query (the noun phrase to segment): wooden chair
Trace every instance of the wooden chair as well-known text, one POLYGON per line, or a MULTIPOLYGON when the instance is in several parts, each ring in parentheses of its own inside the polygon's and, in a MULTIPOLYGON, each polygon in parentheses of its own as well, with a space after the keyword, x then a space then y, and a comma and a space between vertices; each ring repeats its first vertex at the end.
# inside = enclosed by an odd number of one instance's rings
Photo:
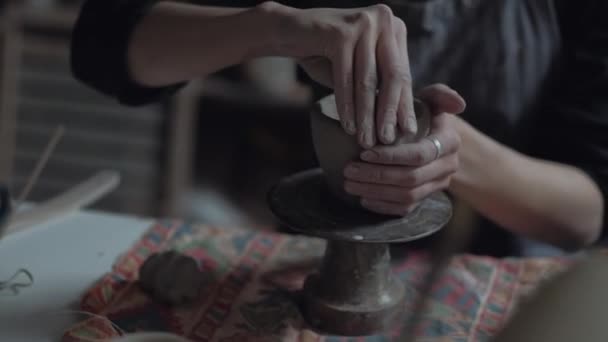
POLYGON ((179 195, 188 187, 191 167, 191 141, 197 94, 200 88, 195 84, 181 92, 168 104, 157 104, 139 108, 128 108, 96 92, 75 80, 69 68, 69 46, 71 30, 77 16, 77 7, 52 6, 48 8, 31 8, 15 5, 2 12, 0 96, 0 140, 2 152, 0 156, 0 180, 8 181, 15 192, 22 187, 36 160, 54 129, 59 125, 66 126, 66 133, 30 196, 33 201, 43 200, 67 189, 103 169, 111 169, 120 172, 123 180, 119 188, 96 205, 96 209, 143 215, 165 216, 174 214, 179 195))

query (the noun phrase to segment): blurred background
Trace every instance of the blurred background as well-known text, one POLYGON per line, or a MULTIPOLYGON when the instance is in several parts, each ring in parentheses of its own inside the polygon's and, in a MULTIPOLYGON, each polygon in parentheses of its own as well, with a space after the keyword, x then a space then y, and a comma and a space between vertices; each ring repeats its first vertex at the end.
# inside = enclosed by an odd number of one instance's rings
POLYGON ((28 200, 42 201, 63 192, 105 168, 121 172, 122 182, 118 189, 95 205, 95 209, 119 213, 160 217, 175 216, 221 225, 251 225, 272 228, 274 220, 266 205, 266 193, 281 177, 316 165, 308 125, 308 107, 318 93, 303 84, 293 61, 280 58, 260 59, 222 71, 203 81, 191 84, 166 102, 138 108, 125 107, 74 80, 69 67, 69 47, 71 30, 81 4, 80 0, 0 0, 0 181, 9 183, 14 194, 19 192, 57 126, 64 125, 66 132, 28 200))

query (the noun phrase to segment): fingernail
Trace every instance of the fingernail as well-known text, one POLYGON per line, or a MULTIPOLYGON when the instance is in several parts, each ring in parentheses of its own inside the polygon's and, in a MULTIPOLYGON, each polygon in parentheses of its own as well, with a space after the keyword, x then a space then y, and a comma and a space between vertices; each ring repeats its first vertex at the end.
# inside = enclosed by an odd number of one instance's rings
POLYGON ((377 160, 379 156, 377 152, 369 150, 368 151, 364 151, 361 156, 361 158, 365 161, 373 161, 377 160))
POLYGON ((369 133, 362 131, 360 134, 360 140, 362 144, 365 148, 370 148, 374 146, 373 136, 369 133))
POLYGON ((394 141, 395 137, 395 126, 392 124, 387 124, 384 128, 382 133, 383 139, 384 139, 386 143, 391 143, 394 141))
POLYGON ((356 132, 356 128, 354 122, 350 120, 349 120, 344 123, 344 128, 347 133, 351 135, 355 134, 356 132))
POLYGON ((355 175, 360 171, 360 167, 357 165, 349 165, 346 169, 346 174, 347 176, 351 176, 355 175))
POLYGON ((409 116, 407 120, 408 127, 408 131, 412 134, 416 134, 418 129, 417 122, 415 116, 409 116))

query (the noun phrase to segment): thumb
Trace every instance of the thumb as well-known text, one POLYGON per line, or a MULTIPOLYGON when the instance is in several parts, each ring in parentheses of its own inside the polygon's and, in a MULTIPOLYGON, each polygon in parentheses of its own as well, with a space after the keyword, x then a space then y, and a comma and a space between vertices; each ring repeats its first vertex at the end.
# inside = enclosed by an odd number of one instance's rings
POLYGON ((466 109, 466 102, 456 91, 444 84, 433 84, 422 89, 418 92, 417 97, 429 105, 434 115, 442 113, 460 114, 466 109))

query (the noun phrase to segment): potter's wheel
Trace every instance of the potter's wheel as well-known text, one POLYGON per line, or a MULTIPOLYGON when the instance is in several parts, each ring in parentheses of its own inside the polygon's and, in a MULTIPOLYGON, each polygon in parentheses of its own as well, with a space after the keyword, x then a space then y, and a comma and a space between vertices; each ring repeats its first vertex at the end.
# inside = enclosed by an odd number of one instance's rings
POLYGON ((437 193, 424 200, 413 212, 404 217, 389 218, 347 205, 333 199, 330 195, 321 168, 298 173, 284 179, 272 189, 269 195, 269 201, 270 207, 274 214, 293 230, 299 233, 331 240, 376 243, 396 243, 416 240, 433 234, 443 227, 449 220, 452 214, 452 206, 447 196, 443 193, 437 193))
POLYGON ((300 234, 319 237, 327 240, 326 250, 318 272, 309 275, 304 285, 301 311, 312 329, 325 334, 352 336, 368 335, 389 330, 404 320, 405 285, 391 273, 389 244, 416 240, 430 235, 441 229, 451 218, 452 210, 451 203, 445 194, 440 193, 423 200, 416 210, 404 217, 383 216, 344 203, 330 195, 325 176, 321 168, 298 173, 282 180, 271 191, 268 199, 270 208, 283 223, 300 234))

